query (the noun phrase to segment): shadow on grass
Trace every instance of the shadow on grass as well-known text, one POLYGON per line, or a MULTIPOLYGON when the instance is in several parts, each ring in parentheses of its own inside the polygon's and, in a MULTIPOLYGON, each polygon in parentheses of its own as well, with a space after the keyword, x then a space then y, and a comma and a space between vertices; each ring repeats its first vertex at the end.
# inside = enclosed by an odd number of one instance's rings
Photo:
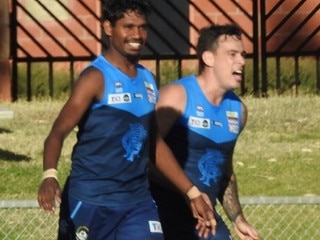
POLYGON ((12 133, 12 131, 8 129, 4 128, 1 128, 0 126, 0 134, 3 133, 12 133))
POLYGON ((31 160, 31 158, 25 155, 17 154, 16 153, 1 149, 0 150, 0 162, 1 160, 8 161, 15 161, 13 162, 27 161, 27 162, 31 160))

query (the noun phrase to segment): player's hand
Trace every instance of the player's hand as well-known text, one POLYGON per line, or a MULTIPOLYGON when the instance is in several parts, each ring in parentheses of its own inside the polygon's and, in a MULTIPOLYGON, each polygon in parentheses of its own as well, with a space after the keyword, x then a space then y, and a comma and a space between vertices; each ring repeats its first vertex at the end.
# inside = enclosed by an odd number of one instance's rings
POLYGON ((47 212, 51 213, 55 213, 54 212, 56 208, 56 201, 61 204, 61 189, 59 185, 59 184, 55 178, 47 178, 42 181, 42 182, 39 188, 38 193, 38 200, 39 206, 47 212))
POLYGON ((210 235, 209 234, 215 235, 216 231, 216 221, 214 217, 214 212, 212 204, 210 200, 206 194, 202 193, 199 197, 190 200, 190 204, 193 214, 193 215, 198 221, 196 227, 199 237, 203 237, 206 238, 210 235))
POLYGON ((237 219, 237 220, 233 225, 236 233, 241 240, 258 240, 259 238, 259 234, 255 228, 250 225, 247 221, 240 217, 240 219, 237 219))

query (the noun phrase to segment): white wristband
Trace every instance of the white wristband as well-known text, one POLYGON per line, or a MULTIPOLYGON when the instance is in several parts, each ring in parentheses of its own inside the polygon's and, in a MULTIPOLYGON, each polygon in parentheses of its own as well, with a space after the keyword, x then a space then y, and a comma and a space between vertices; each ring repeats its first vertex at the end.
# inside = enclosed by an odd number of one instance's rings
POLYGON ((56 169, 52 168, 48 169, 43 172, 42 180, 49 178, 56 178, 54 179, 58 180, 58 176, 57 178, 58 173, 56 169))
POLYGON ((192 186, 187 192, 187 195, 190 200, 197 198, 200 196, 201 196, 201 192, 199 190, 196 186, 192 186))

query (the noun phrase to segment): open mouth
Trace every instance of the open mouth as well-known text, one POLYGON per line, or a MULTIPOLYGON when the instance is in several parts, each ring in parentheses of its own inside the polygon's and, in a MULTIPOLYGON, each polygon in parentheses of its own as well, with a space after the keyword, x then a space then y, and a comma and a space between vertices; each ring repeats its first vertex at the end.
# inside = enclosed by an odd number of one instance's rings
POLYGON ((242 70, 239 69, 239 70, 232 71, 234 72, 231 74, 235 75, 242 76, 242 72, 243 74, 242 70))

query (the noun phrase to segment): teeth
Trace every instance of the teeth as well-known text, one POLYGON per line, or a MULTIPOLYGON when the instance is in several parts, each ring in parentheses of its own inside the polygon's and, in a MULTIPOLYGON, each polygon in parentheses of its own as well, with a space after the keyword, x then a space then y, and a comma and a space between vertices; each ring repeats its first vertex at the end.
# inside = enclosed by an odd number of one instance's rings
POLYGON ((142 44, 139 43, 129 43, 129 45, 135 48, 141 47, 139 46, 142 44))
POLYGON ((236 70, 235 73, 240 74, 242 74, 242 70, 236 70))

